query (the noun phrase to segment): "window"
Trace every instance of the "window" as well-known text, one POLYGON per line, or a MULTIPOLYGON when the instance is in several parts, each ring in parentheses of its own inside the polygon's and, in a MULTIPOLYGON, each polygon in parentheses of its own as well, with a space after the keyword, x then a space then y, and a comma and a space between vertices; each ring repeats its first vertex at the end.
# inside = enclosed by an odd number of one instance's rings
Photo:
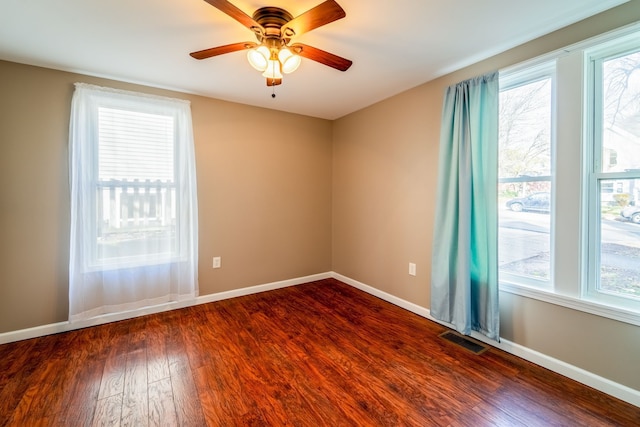
POLYGON ((177 257, 180 253, 176 236, 176 197, 174 117, 126 109, 119 109, 101 106, 97 108, 98 128, 97 141, 96 194, 97 220, 94 238, 94 256, 91 263, 93 267, 107 267, 111 264, 121 264, 126 261, 132 264, 152 263, 177 257))
POLYGON ((634 25, 561 50, 501 72, 500 79, 499 204, 499 277, 501 290, 527 296, 640 325, 640 25, 634 25))
POLYGON ((499 211, 499 272, 502 279, 545 287, 550 286, 552 274, 551 241, 552 161, 552 101, 554 64, 551 62, 522 72, 500 77, 499 141, 499 186, 498 191, 499 211))
POLYGON ((594 249, 589 253, 588 290, 587 294, 591 298, 622 306, 633 306, 635 301, 640 301, 640 218, 634 222, 634 213, 640 211, 640 183, 640 43, 636 35, 613 40, 586 51, 593 102, 590 107, 593 123, 589 137, 592 157, 589 167, 588 186, 588 213, 589 223, 588 246, 594 249))
POLYGON ((189 102, 77 83, 72 102, 70 128, 71 210, 69 316, 72 321, 195 297, 197 293, 197 210, 194 149, 189 102))

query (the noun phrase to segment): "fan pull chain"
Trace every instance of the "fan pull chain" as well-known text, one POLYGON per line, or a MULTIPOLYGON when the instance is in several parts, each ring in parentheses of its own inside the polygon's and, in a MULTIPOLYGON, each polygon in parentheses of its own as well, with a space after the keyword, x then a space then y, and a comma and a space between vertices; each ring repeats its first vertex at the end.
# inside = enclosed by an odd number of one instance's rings
MULTIPOLYGON (((275 86, 276 86, 275 82, 275 78, 273 78, 272 81, 272 93, 271 97, 274 98, 276 97, 275 90, 275 86)), ((272 68, 273 74, 275 77, 275 62, 276 61, 272 62, 272 68)))

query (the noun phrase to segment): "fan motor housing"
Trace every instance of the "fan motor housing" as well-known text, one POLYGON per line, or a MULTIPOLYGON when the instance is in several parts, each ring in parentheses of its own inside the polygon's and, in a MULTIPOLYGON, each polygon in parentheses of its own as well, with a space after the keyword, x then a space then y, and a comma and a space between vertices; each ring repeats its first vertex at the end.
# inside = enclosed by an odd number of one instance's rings
POLYGON ((251 17, 265 29, 264 35, 256 34, 257 38, 261 43, 263 38, 274 38, 281 39, 281 27, 293 19, 293 16, 286 10, 276 7, 264 7, 255 11, 251 17))

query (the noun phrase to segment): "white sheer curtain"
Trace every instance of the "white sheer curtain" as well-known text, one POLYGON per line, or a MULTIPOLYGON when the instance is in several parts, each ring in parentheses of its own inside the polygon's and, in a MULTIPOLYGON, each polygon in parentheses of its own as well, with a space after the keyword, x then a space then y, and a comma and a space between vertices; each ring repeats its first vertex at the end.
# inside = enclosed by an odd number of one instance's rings
POLYGON ((75 321, 109 313, 126 311, 167 302, 195 298, 198 292, 197 263, 197 208, 195 162, 190 105, 187 101, 147 95, 76 83, 72 103, 70 123, 70 170, 71 204, 69 310, 69 321, 75 321))

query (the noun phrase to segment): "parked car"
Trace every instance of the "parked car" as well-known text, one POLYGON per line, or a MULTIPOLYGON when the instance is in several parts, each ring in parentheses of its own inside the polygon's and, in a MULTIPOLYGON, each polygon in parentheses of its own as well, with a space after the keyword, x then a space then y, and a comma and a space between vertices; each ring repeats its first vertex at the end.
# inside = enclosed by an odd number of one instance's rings
POLYGON ((636 224, 640 224, 640 206, 635 206, 631 205, 626 207, 621 211, 621 216, 626 219, 636 224))
POLYGON ((537 192, 525 197, 515 198, 506 202, 506 206, 514 212, 529 211, 543 212, 548 213, 550 210, 550 193, 546 192, 537 192))

